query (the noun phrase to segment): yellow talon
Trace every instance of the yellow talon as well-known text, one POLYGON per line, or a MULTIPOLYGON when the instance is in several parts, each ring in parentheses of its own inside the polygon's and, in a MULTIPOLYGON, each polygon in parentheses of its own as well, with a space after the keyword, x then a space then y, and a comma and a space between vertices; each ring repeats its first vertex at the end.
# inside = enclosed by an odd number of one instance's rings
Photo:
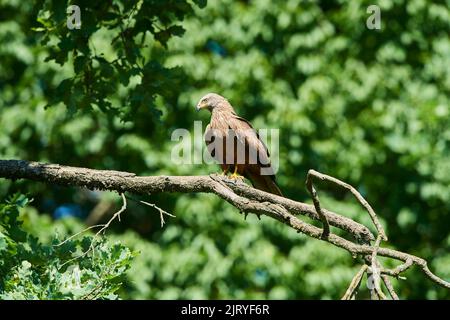
POLYGON ((239 166, 235 166, 233 174, 229 177, 232 179, 242 179, 244 178, 237 173, 238 167, 239 166))
POLYGON ((227 176, 228 172, 227 170, 223 170, 220 174, 220 176, 227 176))

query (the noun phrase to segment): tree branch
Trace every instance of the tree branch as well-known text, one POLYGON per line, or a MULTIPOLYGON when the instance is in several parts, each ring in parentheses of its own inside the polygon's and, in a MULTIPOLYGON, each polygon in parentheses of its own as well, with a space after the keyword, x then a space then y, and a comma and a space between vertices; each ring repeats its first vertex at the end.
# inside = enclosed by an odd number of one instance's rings
MULTIPOLYGON (((277 220, 306 235, 330 243, 351 253, 355 257, 375 254, 404 262, 410 261, 415 265, 419 266, 426 276, 434 282, 446 288, 450 288, 450 283, 434 275, 429 269, 425 260, 416 256, 395 250, 381 247, 377 248, 367 244, 375 238, 368 228, 348 218, 324 209, 322 211, 330 225, 346 231, 356 238, 356 243, 330 232, 326 239, 322 239, 322 230, 297 218, 296 215, 303 215, 315 220, 322 221, 313 206, 284 198, 252 188, 240 181, 232 181, 219 175, 201 176, 153 176, 141 177, 132 173, 104 170, 97 170, 17 160, 0 160, 0 177, 14 180, 21 179, 26 179, 64 186, 75 186, 93 189, 116 191, 120 193, 128 192, 145 195, 169 192, 192 193, 213 193, 230 203, 243 213, 253 213, 259 215, 266 215, 277 220), (366 244, 358 244, 362 242, 366 244)), ((358 199, 367 208, 372 217, 372 211, 365 199, 358 199)), ((345 186, 358 198, 354 188, 346 184, 345 186)), ((383 231, 380 235, 385 236, 383 231)), ((389 271, 384 273, 389 275, 389 271)))
POLYGON ((344 295, 341 299, 342 300, 351 300, 355 295, 355 293, 359 286, 363 276, 367 270, 368 266, 367 264, 363 264, 363 265, 354 277, 351 282, 349 286, 349 287, 344 295))
POLYGON ((387 275, 383 275, 382 273, 381 277, 385 285, 388 290, 390 295, 393 300, 399 300, 399 298, 395 291, 393 286, 391 282, 389 277, 387 275))
POLYGON ((313 177, 317 177, 314 170, 309 170, 307 174, 306 183, 306 187, 312 198, 315 209, 319 216, 321 220, 323 225, 323 229, 322 238, 326 239, 330 233, 330 229, 328 221, 325 215, 323 214, 320 203, 319 198, 315 189, 312 181, 313 177))

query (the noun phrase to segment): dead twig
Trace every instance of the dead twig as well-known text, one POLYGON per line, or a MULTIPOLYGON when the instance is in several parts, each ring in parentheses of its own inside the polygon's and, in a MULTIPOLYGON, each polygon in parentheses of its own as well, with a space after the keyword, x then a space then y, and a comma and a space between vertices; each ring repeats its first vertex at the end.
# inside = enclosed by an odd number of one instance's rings
POLYGON ((165 223, 164 216, 165 215, 172 217, 176 217, 176 216, 171 214, 164 210, 160 208, 154 204, 144 201, 140 200, 139 202, 156 209, 159 211, 160 216, 161 228, 163 227, 165 223))
MULTIPOLYGON (((399 275, 408 269, 414 264, 412 259, 410 258, 408 258, 405 263, 402 264, 393 269, 382 269, 380 273, 385 274, 393 277, 397 277, 401 278, 399 275)), ((402 278, 405 279, 407 278, 402 278)))
POLYGON ((117 218, 120 223, 121 219, 121 216, 120 218, 121 213, 125 211, 127 207, 127 203, 126 198, 124 193, 119 194, 121 195, 123 203, 121 208, 115 213, 113 215, 108 221, 107 223, 103 225, 101 229, 95 234, 97 236, 102 233, 105 233, 106 229, 109 227, 112 222, 113 221, 117 218))
POLYGON ((356 293, 356 290, 359 288, 362 278, 369 267, 365 264, 364 264, 357 273, 352 280, 346 292, 342 298, 340 299, 343 300, 350 300, 355 297, 356 293))
POLYGON ((120 217, 121 213, 125 211, 127 207, 126 197, 125 197, 124 193, 120 193, 123 203, 121 208, 116 212, 113 215, 108 221, 107 223, 88 227, 66 239, 62 242, 55 246, 60 246, 65 243, 71 239, 87 231, 96 227, 101 227, 101 229, 95 233, 94 237, 87 250, 83 252, 79 255, 75 257, 64 262, 60 267, 61 268, 66 265, 72 262, 85 256, 91 252, 94 254, 96 241, 98 236, 102 233, 104 234, 106 230, 115 219, 118 219, 120 222, 120 217))
POLYGON ((390 276, 384 275, 382 273, 381 277, 386 287, 387 288, 390 295, 393 300, 399 300, 399 298, 395 291, 389 277, 390 276))

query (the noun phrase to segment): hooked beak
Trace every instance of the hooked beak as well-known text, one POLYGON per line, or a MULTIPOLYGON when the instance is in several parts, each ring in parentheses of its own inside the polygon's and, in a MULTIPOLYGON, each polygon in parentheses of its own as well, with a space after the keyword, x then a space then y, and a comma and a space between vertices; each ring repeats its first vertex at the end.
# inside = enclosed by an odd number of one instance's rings
POLYGON ((205 105, 201 103, 198 103, 196 107, 196 111, 198 112, 199 111, 205 107, 205 105))

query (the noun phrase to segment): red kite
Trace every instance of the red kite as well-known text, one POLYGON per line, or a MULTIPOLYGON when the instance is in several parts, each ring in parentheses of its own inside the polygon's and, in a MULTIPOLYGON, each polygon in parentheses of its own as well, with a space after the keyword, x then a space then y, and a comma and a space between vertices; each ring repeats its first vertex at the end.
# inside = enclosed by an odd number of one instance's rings
POLYGON ((240 175, 250 180, 255 188, 271 193, 282 196, 282 193, 276 182, 275 174, 270 162, 270 156, 266 146, 260 139, 258 134, 249 122, 243 118, 238 116, 229 102, 223 97, 214 93, 209 93, 202 97, 196 107, 197 111, 201 109, 208 109, 211 113, 211 120, 205 131, 205 141, 208 150, 213 158, 219 162, 224 174, 232 172, 231 178, 236 179, 240 175))

